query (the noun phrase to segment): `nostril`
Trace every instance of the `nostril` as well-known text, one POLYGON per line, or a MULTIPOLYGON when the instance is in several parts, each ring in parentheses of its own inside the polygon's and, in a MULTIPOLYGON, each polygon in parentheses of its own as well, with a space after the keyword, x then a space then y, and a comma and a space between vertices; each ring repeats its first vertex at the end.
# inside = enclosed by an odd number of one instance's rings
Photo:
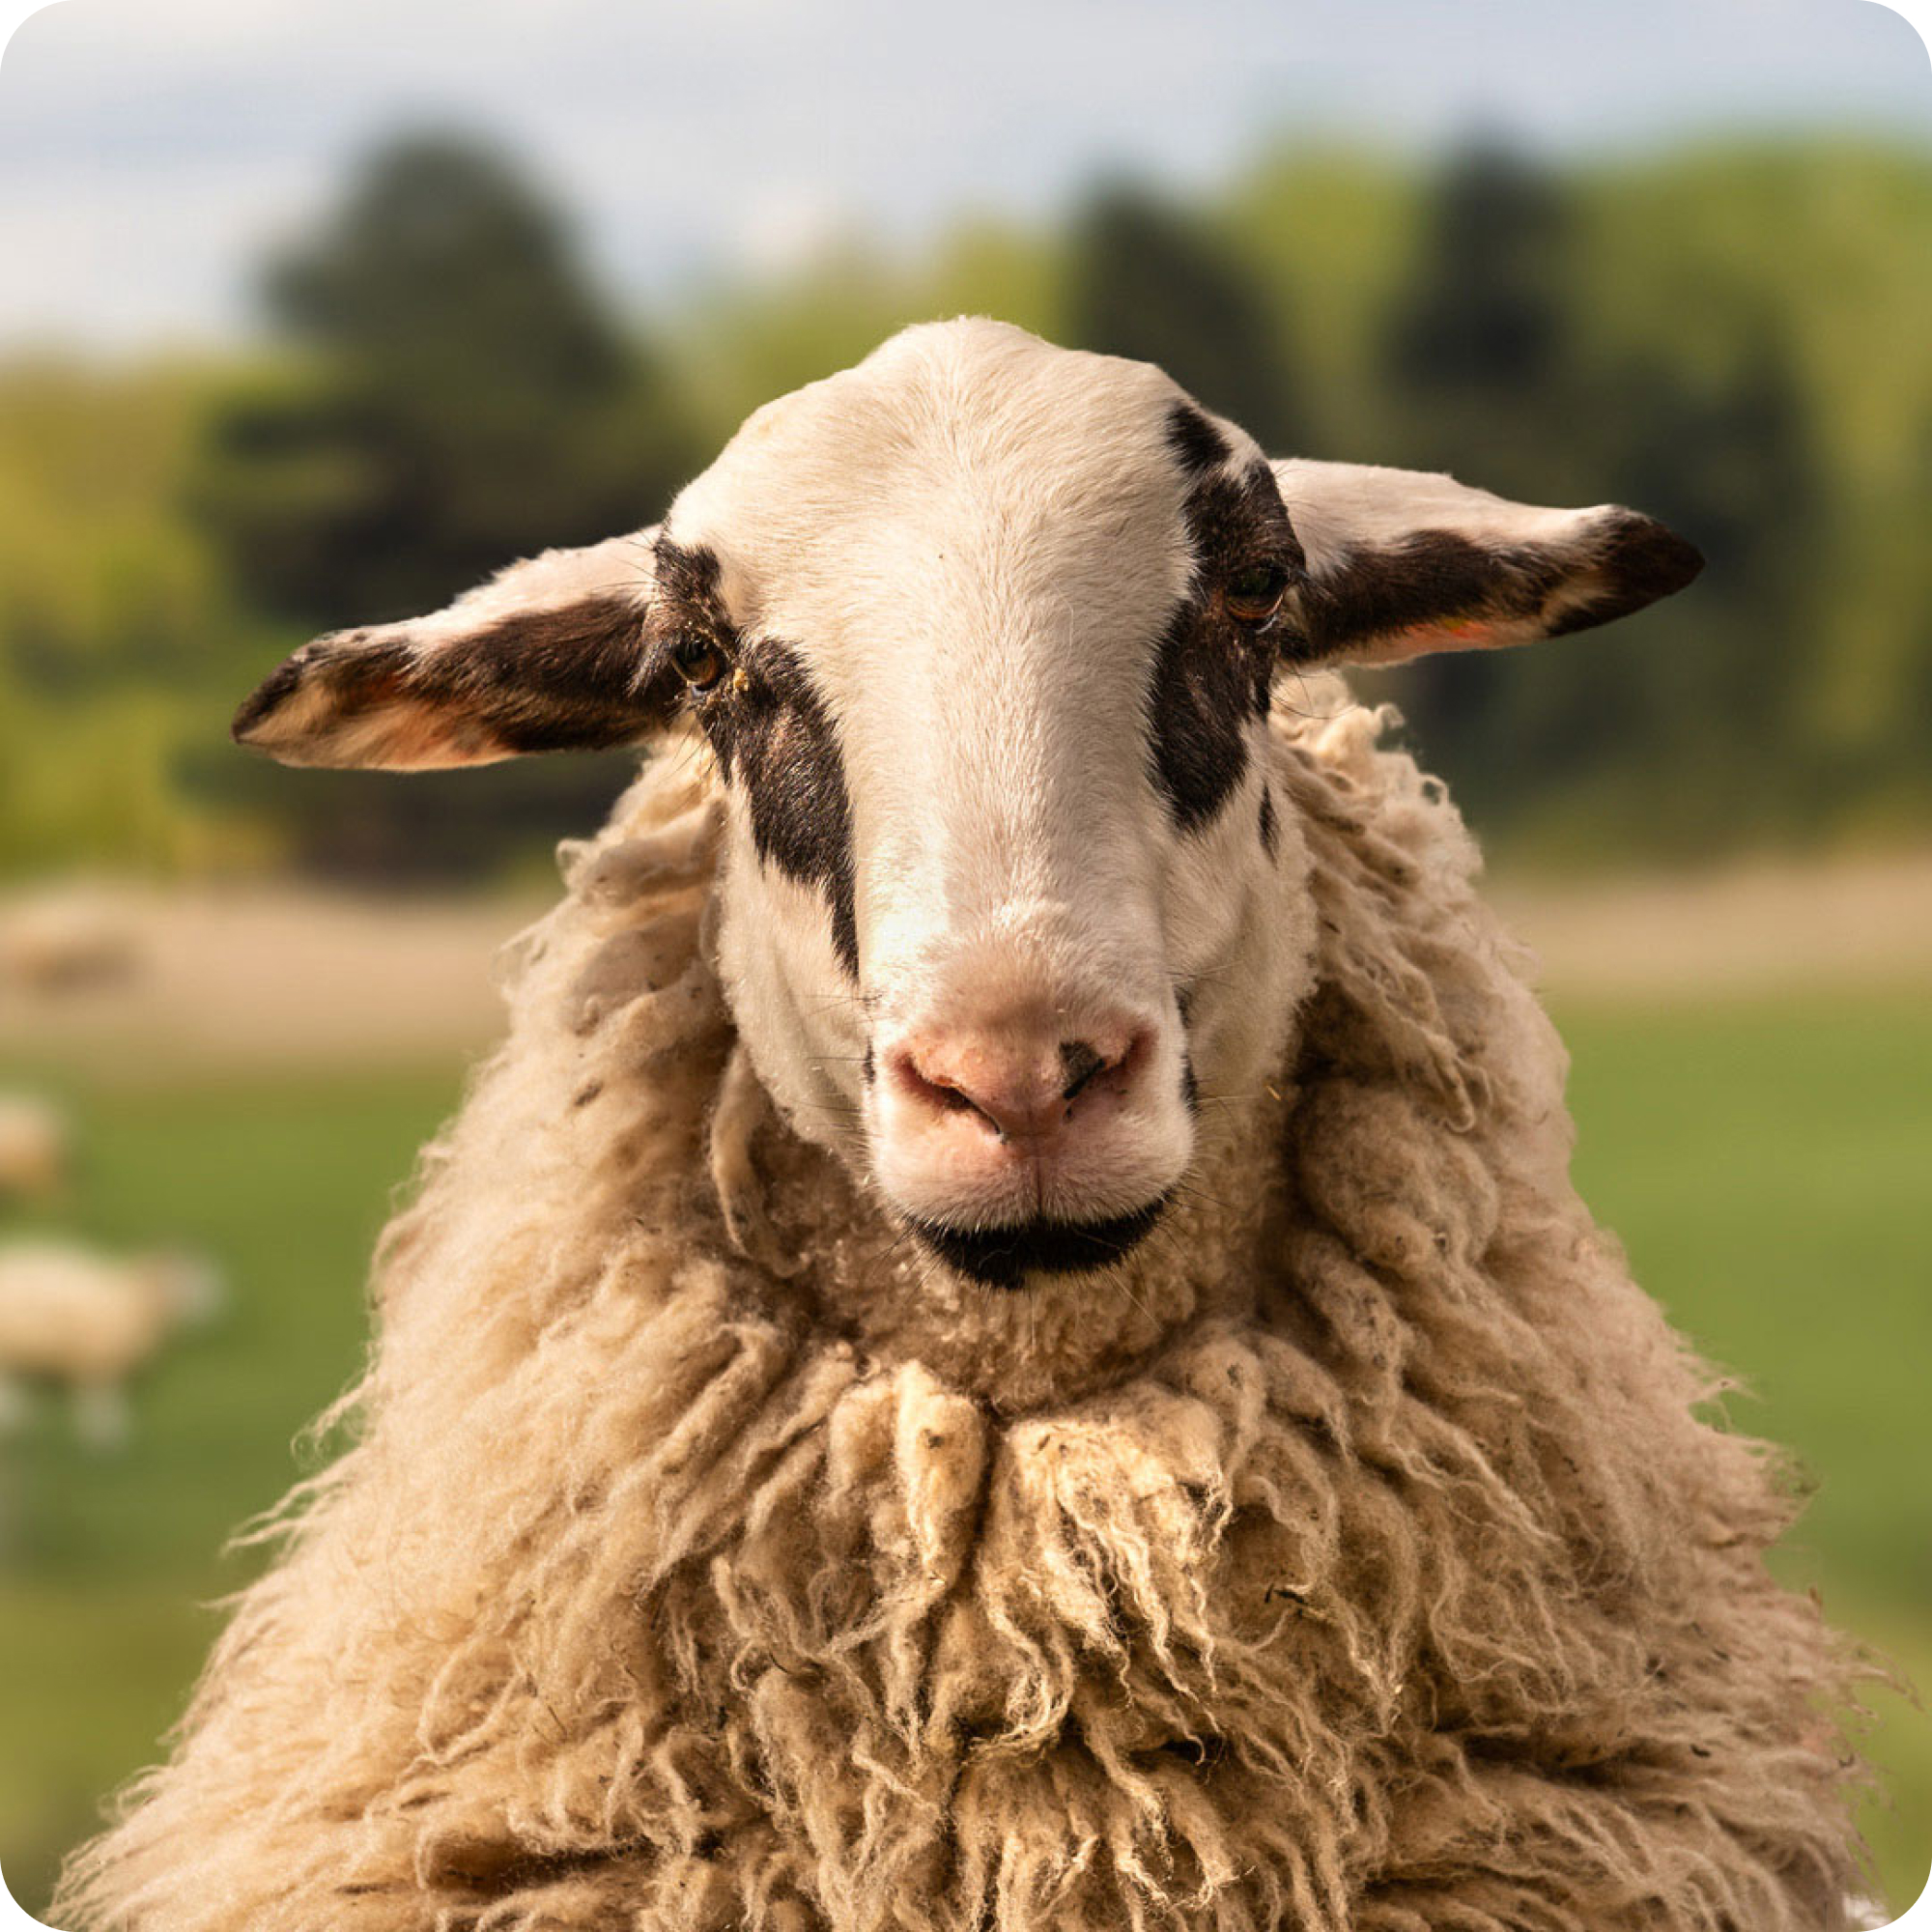
POLYGON ((1064 1080, 1059 1098, 1069 1104, 1095 1088, 1105 1075, 1105 1089, 1122 1094, 1132 1087, 1153 1050, 1153 1034, 1145 1029, 1103 1038, 1103 1047, 1086 1040, 1065 1041, 1059 1047, 1059 1062, 1064 1080))
POLYGON ((892 1099, 910 1106, 931 1122, 967 1115, 1003 1142, 1050 1140, 1078 1120, 1097 1119, 1106 1112, 1102 1098, 1126 1099, 1153 1048, 1151 1032, 1122 1024, 1089 1030, 1089 1037, 1064 1040, 1047 1029, 957 1029, 914 1035, 879 1054, 878 1070, 892 1099))
POLYGON ((888 1066, 895 1082, 906 1095, 938 1112, 951 1113, 970 1112, 980 1115, 991 1125, 998 1126, 959 1084, 942 1074, 927 1072, 912 1052, 900 1051, 888 1056, 888 1066))
POLYGON ((1092 1045, 1084 1041, 1062 1042, 1059 1048, 1059 1058, 1065 1081, 1061 1091, 1061 1099, 1068 1101, 1074 1100, 1091 1080, 1109 1064, 1092 1045))

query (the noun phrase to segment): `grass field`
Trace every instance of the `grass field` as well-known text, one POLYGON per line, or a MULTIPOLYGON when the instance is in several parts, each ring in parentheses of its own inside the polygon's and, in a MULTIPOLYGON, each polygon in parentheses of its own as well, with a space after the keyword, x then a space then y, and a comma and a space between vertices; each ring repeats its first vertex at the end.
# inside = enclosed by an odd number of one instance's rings
MULTIPOLYGON (((0 1868, 20 1903, 42 1909, 58 1857, 88 1830, 101 1796, 149 1756, 179 1705, 216 1619, 195 1605, 242 1582, 246 1565, 215 1553, 231 1525, 275 1499, 295 1471, 290 1438, 355 1371, 365 1325, 358 1286, 388 1191, 408 1176, 413 1149, 455 1100, 459 1068, 432 1068, 160 1086, 42 1070, 72 1105, 85 1134, 85 1171, 60 1223, 117 1245, 181 1241, 219 1258, 231 1293, 218 1322, 179 1342, 139 1391, 133 1442, 113 1457, 83 1452, 52 1403, 0 1451, 0 1868)), ((1708 1352, 1742 1372, 1756 1393, 1735 1408, 1741 1425, 1791 1443, 1816 1476, 1819 1492, 1784 1564, 1792 1578, 1821 1587, 1830 1612, 1932 1686, 1932 1458, 1926 1455, 1925 1372, 1932 1359, 1932 1244, 1926 1236, 1926 1178, 1932 1171, 1932 1014, 1922 1002, 1868 994, 1726 1004, 1584 1004, 1559 1013, 1574 1050, 1579 1180, 1602 1218, 1624 1237, 1641 1278, 1708 1352)), ((1893 1801, 1867 1820, 1894 1911, 1915 1898, 1932 1860, 1932 1722, 1889 1697, 1872 1745, 1893 1801)))

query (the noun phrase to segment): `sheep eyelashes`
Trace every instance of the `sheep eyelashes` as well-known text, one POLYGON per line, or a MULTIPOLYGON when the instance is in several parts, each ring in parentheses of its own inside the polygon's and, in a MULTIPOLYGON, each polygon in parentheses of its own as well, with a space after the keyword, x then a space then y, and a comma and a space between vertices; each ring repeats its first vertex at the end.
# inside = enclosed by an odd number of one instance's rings
POLYGON ((1571 1190, 1561 1047, 1473 884, 1478 855, 1450 805, 1324 667, 1575 630, 1688 582, 1695 554, 1629 510, 1532 510, 1437 477, 1269 459, 1155 371, 964 321, 906 331, 850 371, 760 410, 644 539, 529 562, 391 639, 413 670, 400 690, 296 664, 243 731, 282 756, 501 748, 464 655, 533 609, 551 636, 601 637, 566 613, 619 582, 638 615, 629 668, 590 642, 613 712, 666 744, 595 838, 565 848, 562 900, 510 953, 508 1030, 378 1252, 379 1333, 341 1459, 291 1499, 280 1560, 241 1598, 173 1749, 67 1873, 54 1917, 80 1932, 1842 1932, 1858 1771, 1837 1729, 1859 1664, 1762 1561, 1792 1512, 1774 1457, 1705 1417, 1714 1386, 1571 1190), (1278 664, 1296 668, 1293 704, 1266 701, 1278 664))

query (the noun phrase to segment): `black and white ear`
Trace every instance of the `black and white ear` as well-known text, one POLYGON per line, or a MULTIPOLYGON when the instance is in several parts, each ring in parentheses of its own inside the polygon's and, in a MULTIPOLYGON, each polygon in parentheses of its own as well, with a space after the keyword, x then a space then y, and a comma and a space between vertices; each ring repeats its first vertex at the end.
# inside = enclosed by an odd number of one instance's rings
POLYGON ((1435 651, 1509 646, 1601 625, 1685 587, 1703 566, 1697 550, 1658 522, 1617 505, 1560 510, 1518 504, 1438 474, 1300 460, 1273 464, 1277 486, 1304 552, 1308 577, 1298 593, 1307 658, 1371 664, 1395 663, 1435 651))
POLYGON ((682 687, 660 643, 649 639, 644 622, 654 585, 652 530, 577 550, 553 551, 510 567, 442 611, 415 620, 324 635, 289 657, 242 704, 232 724, 235 738, 291 765, 425 770, 487 763, 536 752, 605 749, 639 741, 667 724, 682 687))

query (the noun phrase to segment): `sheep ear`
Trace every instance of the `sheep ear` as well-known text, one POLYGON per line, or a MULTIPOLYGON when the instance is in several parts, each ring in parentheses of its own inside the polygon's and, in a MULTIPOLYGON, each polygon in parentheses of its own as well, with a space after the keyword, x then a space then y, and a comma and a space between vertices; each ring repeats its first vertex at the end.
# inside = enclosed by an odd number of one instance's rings
POLYGON ((603 749, 639 741, 667 723, 681 687, 663 647, 644 625, 654 582, 653 530, 578 550, 553 551, 510 567, 446 609, 420 619, 324 635, 289 657, 242 704, 233 723, 234 738, 293 765, 423 770, 487 763, 535 752, 603 749))
POLYGON ((1311 461, 1285 461, 1273 466, 1279 491, 1304 553, 1308 578, 1296 593, 1307 659, 1393 664, 1434 651, 1503 647, 1585 629, 1630 613, 1689 584, 1703 565, 1695 548, 1656 521, 1616 505, 1559 510, 1518 504, 1438 474, 1311 461))

